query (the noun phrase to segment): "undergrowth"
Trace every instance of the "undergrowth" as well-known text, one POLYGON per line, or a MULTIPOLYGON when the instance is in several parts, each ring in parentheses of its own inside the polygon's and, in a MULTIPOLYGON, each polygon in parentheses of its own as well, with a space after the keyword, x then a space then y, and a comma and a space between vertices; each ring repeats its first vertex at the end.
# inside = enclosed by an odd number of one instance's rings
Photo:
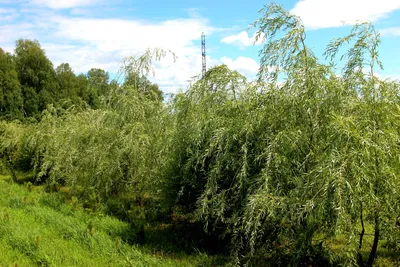
POLYGON ((148 246, 141 247, 130 243, 129 239, 135 234, 130 224, 100 213, 89 213, 83 209, 72 200, 68 200, 59 193, 46 193, 42 187, 32 185, 28 183, 22 185, 14 184, 8 176, 1 176, 0 183, 0 266, 217 266, 218 258, 202 253, 195 253, 188 255, 153 249, 148 246))

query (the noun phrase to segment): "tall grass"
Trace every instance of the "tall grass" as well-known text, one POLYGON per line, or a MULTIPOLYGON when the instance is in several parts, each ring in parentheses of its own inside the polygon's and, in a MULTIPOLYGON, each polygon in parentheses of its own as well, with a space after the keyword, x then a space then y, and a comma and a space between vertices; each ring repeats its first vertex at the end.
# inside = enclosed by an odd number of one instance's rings
POLYGON ((213 262, 206 254, 195 254, 191 256, 167 255, 161 256, 148 248, 142 248, 128 243, 132 229, 130 225, 115 218, 99 214, 89 214, 71 201, 66 200, 60 193, 44 193, 43 188, 27 185, 19 185, 11 182, 9 176, 2 176, 0 180, 0 237, 0 266, 16 265, 21 266, 202 266, 208 266, 208 262, 213 262))

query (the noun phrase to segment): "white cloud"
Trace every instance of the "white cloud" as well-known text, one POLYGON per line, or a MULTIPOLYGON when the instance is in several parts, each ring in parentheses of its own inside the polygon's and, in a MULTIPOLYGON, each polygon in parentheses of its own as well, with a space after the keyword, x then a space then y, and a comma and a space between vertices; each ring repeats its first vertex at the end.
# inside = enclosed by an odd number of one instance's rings
MULTIPOLYGON (((132 19, 119 19, 109 18, 105 19, 78 17, 71 18, 61 14, 58 10, 52 10, 35 6, 24 11, 19 10, 24 18, 29 17, 29 23, 21 21, 0 25, 0 46, 12 53, 15 40, 22 38, 39 40, 47 55, 55 67, 67 61, 76 73, 85 73, 91 68, 101 68, 115 74, 119 69, 121 60, 127 56, 131 56, 144 51, 148 48, 160 47, 175 52, 178 58, 176 62, 172 63, 172 57, 168 57, 159 62, 155 62, 155 77, 148 77, 152 81, 158 83, 161 89, 167 93, 176 92, 180 89, 186 89, 191 78, 201 73, 201 59, 200 38, 203 31, 208 37, 222 30, 211 26, 208 20, 199 16, 188 18, 173 19, 161 21, 148 21, 132 19)), ((258 65, 253 59, 241 57, 234 60, 225 57, 218 59, 207 56, 207 67, 225 63, 231 68, 237 70, 246 75, 252 75, 258 70, 258 65)), ((206 50, 212 52, 212 46, 206 50)))
POLYGON ((59 29, 56 35, 62 38, 71 40, 84 42, 96 46, 103 51, 113 51, 118 50, 133 49, 137 51, 143 51, 148 47, 159 46, 176 51, 179 49, 188 49, 193 45, 193 41, 200 39, 201 32, 211 32, 212 28, 207 25, 207 21, 203 19, 181 19, 167 20, 162 22, 156 23, 133 20, 107 19, 65 19, 57 19, 56 23, 59 23, 59 29))
POLYGON ((400 75, 387 75, 386 77, 391 80, 395 80, 394 81, 400 82, 400 75))
POLYGON ((23 1, 24 0, 0 0, 0 4, 17 4, 23 1))
POLYGON ((13 9, 0 8, 0 13, 1 15, 6 14, 13 13, 13 10, 15 13, 15 10, 13 9))
POLYGON ((19 15, 15 9, 11 8, 10 9, 4 8, 0 8, 0 21, 9 21, 13 20, 19 16, 19 15))
MULTIPOLYGON (((69 62, 76 72, 85 72, 95 66, 114 72, 118 71, 120 60, 127 56, 131 56, 144 51, 148 48, 160 47, 166 50, 171 50, 179 57, 174 64, 171 57, 167 58, 156 64, 155 77, 149 77, 152 81, 158 83, 165 92, 176 92, 179 88, 186 89, 187 81, 201 72, 200 35, 203 31, 207 34, 211 34, 215 29, 208 25, 208 21, 202 18, 194 19, 193 18, 168 20, 160 22, 150 22, 134 20, 108 19, 78 19, 58 18, 53 22, 59 25, 55 35, 58 39, 63 40, 67 43, 76 43, 80 45, 65 46, 60 49, 59 45, 49 44, 43 46, 46 50, 50 58, 58 64, 62 62, 69 62)), ((207 63, 214 61, 209 58, 207 63)))
POLYGON ((393 28, 388 28, 380 30, 379 32, 380 32, 382 36, 400 36, 400 27, 391 27, 393 28))
POLYGON ((31 0, 32 5, 33 4, 46 6, 53 9, 57 9, 72 8, 77 7, 88 6, 100 1, 96 0, 31 0))
POLYGON ((19 23, 21 24, 4 25, 4 26, 0 25, 0 44, 1 46, 5 46, 10 45, 10 42, 14 43, 17 39, 22 38, 26 38, 33 39, 37 38, 37 34, 35 32, 35 26, 29 23, 19 23))
POLYGON ((338 27, 344 24, 353 24, 359 21, 367 21, 374 22, 385 17, 390 13, 400 8, 400 0, 381 0, 379 1, 373 0, 300 0, 290 12, 301 18, 305 26, 311 29, 327 28, 332 27, 338 27))
MULTIPOLYGON (((145 51, 148 48, 160 47, 166 49, 170 49, 178 55, 177 61, 173 63, 171 55, 160 62, 155 62, 155 77, 148 77, 154 82, 158 83, 164 92, 175 92, 179 89, 186 89, 189 79, 201 72, 201 58, 200 41, 201 31, 209 32, 213 29, 201 20, 189 20, 165 21, 161 23, 147 23, 134 21, 94 20, 71 20, 63 18, 56 25, 56 20, 47 23, 53 25, 51 31, 43 32, 37 31, 37 24, 29 24, 25 23, 0 26, 0 47, 13 53, 14 41, 20 38, 38 39, 55 67, 64 62, 68 62, 76 73, 85 73, 91 68, 101 68, 115 74, 119 69, 121 60, 127 56, 132 56, 145 51)), ((211 66, 219 63, 214 59, 207 57, 207 65, 211 66)))
MULTIPOLYGON (((47 55, 55 67, 64 62, 68 62, 76 73, 85 73, 91 68, 101 68, 115 74, 119 69, 121 60, 125 57, 135 55, 144 51, 148 48, 160 47, 166 50, 171 50, 177 54, 178 58, 176 63, 172 63, 171 57, 155 64, 155 77, 149 77, 153 82, 157 82, 165 92, 176 92, 179 88, 186 89, 188 80, 201 72, 201 58, 200 39, 202 31, 209 36, 221 29, 210 26, 208 20, 200 17, 175 19, 160 21, 147 21, 132 19, 90 19, 83 17, 70 18, 65 16, 57 10, 51 10, 38 6, 26 6, 18 9, 24 20, 16 21, 9 23, 0 24, 0 47, 12 53, 15 40, 22 38, 39 40, 47 55), (23 22, 28 18, 30 22, 23 22)), ((207 66, 217 63, 217 60, 207 57, 207 66)), ((40 0, 45 4, 51 2, 40 0)))
POLYGON ((224 64, 226 64, 230 69, 239 71, 241 73, 246 76, 251 78, 255 76, 257 73, 259 69, 259 65, 254 59, 240 56, 235 60, 232 59, 227 57, 222 57, 220 61, 224 64))
POLYGON ((261 44, 263 40, 264 36, 263 34, 260 35, 260 39, 259 37, 256 43, 256 39, 257 33, 254 33, 252 37, 249 37, 248 33, 245 31, 243 31, 236 35, 234 35, 228 36, 220 40, 223 43, 235 45, 236 45, 242 48, 253 45, 254 44, 261 44))
MULTIPOLYGON (((386 74, 382 73, 379 71, 375 72, 374 71, 374 76, 378 78, 383 80, 400 81, 400 75, 396 74, 386 74)), ((369 70, 367 69, 365 69, 364 73, 369 73, 369 70)))

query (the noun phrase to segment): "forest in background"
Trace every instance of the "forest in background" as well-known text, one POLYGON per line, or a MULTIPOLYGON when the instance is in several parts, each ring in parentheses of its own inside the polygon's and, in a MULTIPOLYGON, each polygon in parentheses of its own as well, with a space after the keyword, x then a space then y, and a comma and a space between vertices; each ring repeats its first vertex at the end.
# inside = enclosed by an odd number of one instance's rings
POLYGON ((152 61, 161 60, 169 53, 160 49, 149 49, 140 56, 124 59, 121 71, 125 79, 122 84, 109 80, 108 72, 100 69, 90 69, 87 74, 76 75, 66 62, 55 69, 38 42, 18 39, 13 56, 0 49, 0 152, 3 169, 18 183, 18 173, 30 173, 33 184, 42 185, 49 192, 68 189, 68 198, 78 202, 88 211, 109 214, 129 223, 132 229, 129 243, 146 244, 149 230, 162 225, 171 232, 172 243, 180 244, 189 252, 195 248, 211 254, 226 255, 230 264, 256 266, 386 266, 400 261, 400 156, 400 107, 400 82, 376 77, 376 71, 384 67, 379 59, 379 33, 368 22, 355 25, 347 36, 334 39, 327 46, 324 56, 328 63, 322 63, 306 45, 305 30, 300 20, 277 5, 271 4, 260 10, 260 18, 252 25, 258 31, 258 38, 265 38, 263 47, 260 51, 260 68, 257 81, 249 81, 241 74, 223 65, 210 68, 203 77, 195 77, 186 91, 164 100, 160 89, 146 78, 152 71, 152 61))
MULTIPOLYGON (((136 72, 128 70, 129 66, 124 65, 124 68, 127 72, 127 76, 125 76, 123 85, 119 84, 116 79, 110 80, 109 73, 104 70, 96 68, 92 68, 85 74, 76 75, 68 63, 63 63, 55 68, 52 63, 47 57, 45 51, 37 40, 19 39, 16 44, 13 55, 0 48, 0 79, 1 83, 0 100, 0 117, 5 120, 36 121, 40 121, 43 111, 50 105, 56 108, 65 110, 72 106, 87 109, 98 109, 102 107, 102 99, 107 96, 111 90, 124 86, 133 86, 139 89, 143 93, 149 95, 150 92, 154 93, 153 97, 160 101, 163 100, 162 92, 156 84, 152 84, 144 75, 139 76, 136 72)), ((125 62, 129 61, 128 57, 125 62)))

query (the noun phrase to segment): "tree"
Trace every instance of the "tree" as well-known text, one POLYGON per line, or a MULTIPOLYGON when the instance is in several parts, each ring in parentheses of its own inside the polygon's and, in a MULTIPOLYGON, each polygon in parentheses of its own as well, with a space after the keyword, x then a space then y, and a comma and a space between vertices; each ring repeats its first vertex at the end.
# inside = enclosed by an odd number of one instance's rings
POLYGON ((163 101, 163 93, 159 88, 157 84, 154 84, 150 82, 146 76, 142 75, 141 76, 137 73, 133 72, 128 72, 127 75, 123 84, 125 86, 132 86, 142 94, 147 97, 154 100, 159 101, 163 101))
POLYGON ((397 155, 400 141, 400 128, 395 122, 400 114, 400 105, 396 100, 399 93, 399 86, 395 82, 378 79, 375 75, 376 68, 383 68, 378 55, 379 35, 372 25, 363 23, 355 26, 349 35, 342 38, 334 39, 328 47, 326 55, 333 60, 344 44, 351 44, 350 48, 340 58, 346 58, 347 62, 343 70, 346 86, 349 92, 346 107, 342 114, 338 115, 335 125, 339 132, 337 137, 342 139, 340 153, 340 167, 341 188, 339 197, 341 201, 338 206, 339 215, 344 218, 351 218, 353 222, 359 224, 360 230, 353 228, 348 233, 358 242, 358 259, 361 266, 373 266, 378 251, 379 241, 383 239, 390 240, 397 237, 396 225, 400 211, 399 198, 400 182, 398 178, 398 172, 400 168, 400 160, 397 155), (367 224, 373 226, 373 240, 368 259, 363 259, 361 249, 365 246, 364 239, 367 224), (355 221, 354 216, 359 218, 355 221))
POLYGON ((16 67, 19 80, 22 86, 22 92, 24 100, 24 104, 23 108, 26 116, 34 116, 39 117, 39 113, 46 108, 47 104, 54 104, 58 94, 57 85, 53 65, 46 55, 44 51, 37 40, 33 40, 20 39, 16 41, 15 56, 16 67))
POLYGON ((73 98, 77 93, 76 92, 76 77, 73 71, 69 65, 68 63, 63 63, 57 67, 55 71, 56 71, 56 74, 57 80, 59 84, 59 99, 73 98))
POLYGON ((142 55, 138 56, 133 56, 125 58, 122 62, 120 71, 119 72, 119 77, 124 76, 126 85, 135 87, 134 88, 143 95, 150 98, 150 99, 162 101, 163 99, 162 92, 156 84, 151 84, 147 78, 150 73, 155 74, 155 69, 152 64, 153 60, 159 60, 163 57, 168 56, 166 55, 170 53, 175 63, 176 56, 173 52, 164 50, 159 48, 154 49, 147 49, 142 55))
MULTIPOLYGON (((52 186, 61 183, 71 186, 71 191, 86 200, 91 202, 92 208, 99 202, 106 203, 114 197, 122 197, 130 199, 129 205, 141 214, 149 195, 154 196, 159 195, 159 173, 162 169, 153 166, 162 166, 166 161, 162 152, 170 119, 167 115, 162 104, 143 97, 136 89, 129 87, 122 89, 113 81, 111 89, 107 97, 107 101, 103 101, 101 109, 73 109, 66 113, 60 113, 56 108, 50 108, 43 113, 42 120, 37 124, 36 133, 30 136, 29 144, 33 146, 32 150, 36 152, 33 158, 37 172, 36 178, 52 186)), ((103 72, 99 70, 100 75, 96 75, 91 71, 88 79, 83 75, 78 75, 79 87, 85 94, 87 86, 92 88, 90 83, 96 81, 95 77, 105 77, 103 72)), ((140 216, 133 215, 135 224, 142 220, 140 216)), ((127 210, 122 211, 128 214, 127 210)))
POLYGON ((380 65, 377 50, 380 36, 367 24, 356 25, 349 36, 335 40, 327 48, 327 56, 334 58, 342 44, 350 44, 350 50, 340 58, 346 60, 343 75, 338 75, 333 63, 328 65, 321 64, 306 44, 305 30, 300 20, 276 4, 270 4, 261 11, 262 17, 253 24, 258 30, 258 37, 264 36, 266 45, 260 50, 261 64, 257 83, 247 83, 221 66, 210 70, 205 77, 192 85, 187 92, 176 97, 173 108, 176 123, 169 149, 171 162, 165 173, 170 180, 166 191, 174 193, 173 200, 189 215, 194 213, 209 231, 221 234, 231 240, 231 250, 238 264, 250 263, 259 266, 267 265, 270 260, 280 266, 308 264, 326 266, 337 260, 327 252, 331 249, 325 244, 341 233, 350 238, 347 246, 343 248, 350 252, 345 265, 359 264, 373 266, 380 239, 394 240, 396 220, 400 210, 399 182, 400 160, 397 155, 400 133, 396 122, 400 109, 398 101, 399 87, 390 82, 379 80, 374 75, 374 69, 380 65), (367 223, 373 226, 373 243, 367 260, 360 258, 367 223), (365 74, 364 66, 370 67, 365 74))
MULTIPOLYGON (((234 174, 237 169, 237 162, 240 158, 240 151, 241 130, 247 118, 243 117, 247 114, 240 100, 248 86, 245 77, 236 71, 232 71, 225 64, 209 69, 204 77, 195 81, 187 92, 178 95, 174 98, 172 110, 175 117, 175 123, 170 142, 166 144, 169 162, 168 167, 164 172, 165 176, 165 191, 167 203, 190 214, 197 212, 201 213, 206 225, 211 225, 216 228, 219 233, 226 225, 215 218, 211 208, 200 207, 204 193, 206 200, 213 195, 206 187, 211 184, 222 187, 215 179, 227 184, 233 184, 234 174), (218 153, 221 161, 216 164, 218 153), (227 154, 223 155, 222 149, 226 149, 227 154)), ((238 209, 241 204, 241 199, 231 199, 230 207, 238 209)))
POLYGON ((76 76, 76 90, 79 97, 85 102, 89 105, 90 98, 89 91, 89 87, 90 87, 88 79, 86 75, 84 74, 78 74, 80 75, 76 76))
POLYGON ((16 70, 16 66, 13 58, 11 54, 4 52, 0 47, 0 116, 5 117, 9 119, 19 119, 23 116, 21 110, 23 103, 21 88, 16 70))
POLYGON ((88 72, 86 76, 87 77, 88 85, 85 92, 83 93, 85 101, 93 108, 100 108, 101 104, 101 98, 109 94, 110 87, 109 86, 109 73, 101 69, 95 68, 91 68, 88 72))
POLYGON ((98 95, 105 95, 108 93, 109 77, 109 73, 101 69, 95 68, 93 68, 88 71, 87 75, 90 85, 94 87, 97 91, 98 95))

